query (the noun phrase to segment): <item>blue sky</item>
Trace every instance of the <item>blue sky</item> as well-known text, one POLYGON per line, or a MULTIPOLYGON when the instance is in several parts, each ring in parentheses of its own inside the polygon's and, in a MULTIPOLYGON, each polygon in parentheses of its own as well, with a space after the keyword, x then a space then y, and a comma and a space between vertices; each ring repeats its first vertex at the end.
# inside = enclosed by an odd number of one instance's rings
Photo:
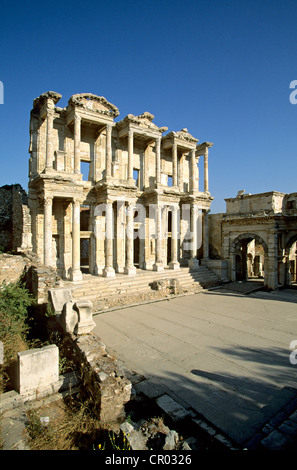
POLYGON ((29 115, 34 98, 51 89, 63 95, 59 106, 66 106, 70 96, 75 93, 90 92, 104 97, 118 107, 120 112, 119 120, 131 113, 137 115, 147 110, 155 115, 155 123, 160 126, 168 126, 168 131, 178 131, 185 127, 201 142, 208 140, 214 143, 209 156, 209 187, 214 200, 211 208, 213 213, 226 211, 224 198, 236 196, 238 190, 254 193, 275 190, 288 193, 297 191, 297 106, 290 103, 290 82, 297 79, 297 0, 205 0, 89 1, 37 1, 2 2, 0 22, 0 80, 4 85, 4 104, 0 104, 0 154, 1 162, 0 185, 19 183, 27 190, 28 178, 29 115))

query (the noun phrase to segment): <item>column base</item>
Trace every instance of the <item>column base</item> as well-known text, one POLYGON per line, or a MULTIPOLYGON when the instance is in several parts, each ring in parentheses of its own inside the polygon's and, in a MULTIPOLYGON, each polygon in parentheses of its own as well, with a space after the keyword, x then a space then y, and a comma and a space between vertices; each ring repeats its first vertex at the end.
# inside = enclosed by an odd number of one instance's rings
POLYGON ((103 272, 104 266, 96 265, 95 264, 94 274, 98 276, 103 274, 103 272))
POLYGON ((135 266, 127 267, 125 265, 124 270, 124 274, 131 276, 136 275, 136 270, 135 266))
POLYGON ((70 277, 71 281, 75 282, 80 281, 81 281, 83 277, 82 276, 82 272, 79 270, 78 269, 74 270, 71 269, 70 277))
POLYGON ((178 261, 171 261, 169 264, 169 269, 176 270, 180 270, 180 265, 178 261))
POLYGON ((198 269, 199 265, 199 263, 197 259, 198 258, 191 258, 188 263, 188 266, 192 269, 198 269))
POLYGON ((123 274, 124 272, 124 266, 117 264, 116 267, 116 273, 123 274))
POLYGON ((152 270, 153 268, 153 262, 151 261, 145 261, 143 267, 144 270, 152 270))
POLYGON ((103 276, 106 277, 115 277, 115 272, 114 268, 110 267, 107 267, 103 269, 103 276))
POLYGON ((155 263, 153 266, 153 271, 155 271, 159 272, 164 270, 164 267, 162 263, 155 263))

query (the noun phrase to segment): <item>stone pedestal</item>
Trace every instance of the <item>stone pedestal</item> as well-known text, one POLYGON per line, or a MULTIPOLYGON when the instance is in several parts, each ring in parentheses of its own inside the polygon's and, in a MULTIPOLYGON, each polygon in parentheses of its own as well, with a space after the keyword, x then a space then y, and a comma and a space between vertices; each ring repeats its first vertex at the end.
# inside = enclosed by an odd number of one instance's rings
POLYGON ((69 301, 65 303, 63 307, 62 312, 59 317, 59 322, 63 330, 67 333, 72 334, 74 331, 78 323, 78 312, 74 310, 74 303, 73 301, 69 301))
POLYGON ((115 277, 115 272, 114 268, 110 267, 105 267, 102 272, 103 276, 106 277, 115 277))
POLYGON ((124 268, 124 274, 129 275, 131 276, 136 275, 136 270, 135 266, 127 267, 126 265, 124 268))
POLYGON ((171 261, 169 264, 169 269, 176 270, 180 270, 180 265, 178 261, 171 261))
POLYGON ((154 263, 153 267, 153 271, 155 271, 159 272, 164 270, 164 267, 162 263, 154 263))
POLYGON ((74 331, 75 333, 79 335, 84 334, 88 334, 93 330, 96 325, 92 317, 92 309, 93 305, 91 301, 76 301, 74 304, 73 309, 77 312, 78 316, 78 322, 77 326, 74 331))
POLYGON ((188 267, 189 265, 190 269, 198 269, 199 265, 199 262, 197 258, 190 258, 189 262, 188 263, 188 267))

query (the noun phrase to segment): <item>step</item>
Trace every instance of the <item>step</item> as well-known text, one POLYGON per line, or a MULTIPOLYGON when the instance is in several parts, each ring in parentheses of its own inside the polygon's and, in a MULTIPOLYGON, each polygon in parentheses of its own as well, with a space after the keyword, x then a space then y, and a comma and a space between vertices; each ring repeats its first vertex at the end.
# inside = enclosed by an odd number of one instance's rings
POLYGON ((205 266, 199 266, 198 270, 192 270, 188 267, 182 267, 177 271, 166 268, 160 272, 149 270, 137 270, 136 276, 128 276, 124 274, 118 274, 113 278, 106 278, 101 276, 83 275, 83 280, 75 285, 69 281, 63 281, 63 288, 68 287, 72 292, 73 299, 88 299, 94 302, 117 296, 127 296, 135 294, 136 292, 140 295, 155 292, 150 288, 150 283, 157 280, 166 279, 177 279, 180 286, 184 291, 191 292, 197 292, 203 290, 204 286, 208 287, 214 285, 220 285, 219 277, 211 271, 205 266))

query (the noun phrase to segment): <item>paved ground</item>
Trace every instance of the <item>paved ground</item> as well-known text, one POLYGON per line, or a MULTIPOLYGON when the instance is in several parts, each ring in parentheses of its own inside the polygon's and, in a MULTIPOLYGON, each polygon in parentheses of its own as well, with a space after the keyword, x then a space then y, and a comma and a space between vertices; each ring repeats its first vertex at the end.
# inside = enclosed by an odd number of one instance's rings
POLYGON ((221 289, 107 312, 94 317, 96 324, 95 333, 99 335, 109 350, 113 350, 119 359, 125 362, 129 368, 145 376, 151 385, 161 389, 183 405, 192 409, 241 447, 284 410, 294 411, 291 406, 297 403, 297 365, 290 363, 290 343, 297 338, 297 290, 284 290, 277 292, 254 292, 244 296, 244 286, 235 285, 235 290, 221 289))

